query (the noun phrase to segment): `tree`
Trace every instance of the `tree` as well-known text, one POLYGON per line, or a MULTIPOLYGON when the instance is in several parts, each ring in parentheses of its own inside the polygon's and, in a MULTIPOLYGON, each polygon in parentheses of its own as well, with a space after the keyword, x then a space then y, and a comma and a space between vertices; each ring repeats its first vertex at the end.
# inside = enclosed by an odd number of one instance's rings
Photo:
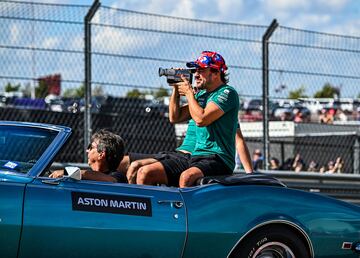
POLYGON ((81 86, 75 89, 75 97, 83 98, 85 95, 85 86, 83 83, 81 86))
POLYGON ((83 98, 85 95, 85 86, 82 84, 80 87, 76 88, 70 88, 65 90, 62 95, 64 96, 62 97, 69 98, 75 97, 78 98, 83 98))
POLYGON ((296 99, 303 98, 307 98, 307 94, 306 96, 305 93, 306 90, 305 86, 301 86, 300 88, 293 90, 295 91, 290 91, 288 97, 290 99, 296 99))
POLYGON ((35 97, 38 98, 45 98, 48 94, 48 86, 44 80, 39 80, 39 84, 35 89, 35 97))
POLYGON ((146 91, 141 91, 137 89, 133 89, 133 90, 127 92, 126 96, 130 98, 145 98, 146 95, 149 95, 154 96, 155 99, 161 99, 164 97, 170 96, 169 95, 168 90, 165 88, 161 87, 157 90, 151 90, 150 92, 146 91))
POLYGON ((130 98, 143 98, 146 94, 147 93, 142 92, 137 89, 133 89, 133 90, 127 92, 126 96, 130 98))
POLYGON ((154 97, 157 99, 158 99, 169 96, 168 90, 162 87, 161 86, 158 90, 153 93, 154 97))
POLYGON ((20 84, 14 85, 10 84, 12 83, 7 83, 5 87, 5 92, 15 92, 19 91, 19 90, 21 86, 20 84))
POLYGON ((315 93, 314 97, 317 98, 335 98, 336 96, 340 96, 340 94, 339 89, 333 86, 329 83, 326 83, 321 90, 315 93))

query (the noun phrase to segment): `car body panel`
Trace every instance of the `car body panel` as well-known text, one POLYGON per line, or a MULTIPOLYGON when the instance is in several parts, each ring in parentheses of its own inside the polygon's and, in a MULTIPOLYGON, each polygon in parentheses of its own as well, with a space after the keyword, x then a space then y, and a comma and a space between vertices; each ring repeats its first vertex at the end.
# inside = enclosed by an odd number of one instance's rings
POLYGON ((22 222, 23 206, 23 197, 25 185, 24 183, 19 183, 7 181, 0 181, 0 229, 1 257, 17 257, 18 247, 20 240, 22 222))
MULTIPOLYGON (((287 188, 282 186, 266 185, 249 181, 245 184, 225 184, 219 180, 215 183, 181 189, 167 186, 145 186, 88 181, 76 181, 70 178, 56 179, 48 178, 46 173, 55 156, 66 142, 72 132, 70 128, 60 126, 15 122, 0 122, 0 133, 4 127, 24 128, 21 135, 29 133, 29 137, 40 134, 46 136, 49 131, 52 141, 45 146, 34 163, 28 162, 28 170, 17 170, 10 167, 14 160, 3 154, 0 165, 0 238, 2 250, 1 257, 226 257, 232 255, 237 246, 241 247, 242 241, 256 231, 267 225, 285 225, 293 230, 307 245, 312 258, 354 258, 360 256, 347 249, 342 248, 343 242, 360 242, 360 207, 317 194, 287 188)), ((2 150, 6 151, 6 135, 0 142, 2 150)), ((33 141, 25 142, 24 149, 30 148, 33 141)), ((26 163, 27 159, 18 161, 26 163)))
POLYGON ((310 239, 313 246, 315 257, 358 257, 350 250, 341 250, 342 243, 360 239, 360 207, 355 206, 320 195, 286 188, 267 186, 223 186, 217 184, 204 187, 183 190, 182 194, 188 210, 188 240, 185 251, 184 257, 226 257, 238 241, 247 233, 261 224, 274 223, 282 223, 290 225, 295 225, 303 230, 310 239))
MULTIPOLYGON (((150 187, 144 188, 132 185, 93 182, 84 180, 77 182, 69 180, 64 181, 57 185, 45 184, 39 179, 28 185, 26 191, 25 198, 23 230, 19 257, 48 257, 50 252, 52 257, 69 257, 69 250, 74 257, 98 257, 101 248, 103 257, 181 257, 186 235, 186 220, 185 207, 175 208, 169 202, 161 203, 157 202, 170 200, 183 202, 178 190, 164 191, 156 187, 150 187), (110 205, 109 203, 97 204, 99 209, 95 211, 75 210, 72 201, 72 192, 88 194, 87 198, 102 198, 110 196, 115 199, 116 197, 125 198, 144 198, 150 200, 151 210, 151 216, 142 216, 130 214, 122 214, 107 212, 104 207, 110 205), (48 243, 44 245, 44 239, 48 239, 48 243), (165 249, 157 247, 164 244, 165 249)), ((96 206, 94 201, 93 205, 87 203, 89 208, 96 206)))

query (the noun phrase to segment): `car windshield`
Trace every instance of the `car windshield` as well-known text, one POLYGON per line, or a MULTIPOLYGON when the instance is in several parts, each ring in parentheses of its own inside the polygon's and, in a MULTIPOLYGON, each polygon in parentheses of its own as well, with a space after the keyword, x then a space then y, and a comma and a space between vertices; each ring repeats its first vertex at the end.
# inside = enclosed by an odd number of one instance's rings
POLYGON ((0 173, 9 171, 26 174, 33 166, 41 156, 57 135, 57 131, 51 131, 43 129, 15 126, 0 126, 0 173))

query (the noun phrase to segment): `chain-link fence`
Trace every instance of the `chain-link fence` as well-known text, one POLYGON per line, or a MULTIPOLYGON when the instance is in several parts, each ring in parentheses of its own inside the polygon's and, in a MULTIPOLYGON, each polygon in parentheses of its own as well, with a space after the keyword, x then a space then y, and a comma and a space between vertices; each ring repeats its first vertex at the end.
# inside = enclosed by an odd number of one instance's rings
MULTIPOLYGON (((263 120, 262 109, 262 37, 268 27, 241 24, 214 22, 149 14, 100 6, 91 22, 91 129, 110 128, 121 135, 126 140, 129 151, 150 152, 173 149, 181 140, 183 130, 170 124, 167 118, 167 102, 170 89, 164 78, 158 76, 158 67, 184 67, 185 62, 193 60, 204 50, 219 51, 225 58, 230 72, 230 84, 238 90, 242 105, 239 116, 250 150, 263 149, 262 134, 252 136, 246 129, 246 124, 251 122, 251 128, 262 127, 254 122, 263 120)), ((356 87, 360 76, 358 71, 360 39, 292 29, 280 26, 275 31, 269 42, 270 154, 284 164, 299 152, 303 157, 305 171, 313 158, 319 165, 326 165, 328 161, 341 157, 345 160, 346 173, 359 172, 358 163, 359 158, 357 126, 350 127, 349 122, 357 119, 357 96, 360 91, 356 87), (293 129, 285 128, 284 137, 274 136, 272 131, 274 120, 296 121, 293 129), (342 126, 330 125, 316 126, 326 113, 331 113, 330 121, 341 114, 342 110, 347 120, 342 126), (327 89, 334 91, 330 98, 324 98, 327 89), (310 132, 306 126, 314 124, 310 132)), ((75 132, 66 156, 62 156, 60 161, 82 161, 84 144, 84 88, 85 67, 84 18, 91 6, 62 5, 1 1, 0 7, 0 93, 14 89, 23 93, 3 94, 0 110, 0 119, 45 122, 71 126, 75 132)))
MULTIPOLYGON (((360 64, 360 38, 347 36, 342 36, 302 30, 280 26, 275 31, 270 40, 269 49, 270 70, 269 75, 269 90, 270 100, 277 104, 270 111, 273 120, 285 120, 296 121, 293 141, 284 144, 292 147, 287 151, 282 151, 278 157, 287 167, 298 153, 302 157, 296 166, 304 170, 317 170, 331 171, 338 161, 342 160, 339 170, 343 172, 354 172, 359 173, 359 122, 355 122, 359 119, 360 72, 357 68, 360 64), (288 96, 295 96, 296 100, 288 100, 288 96), (310 167, 316 164, 316 168, 310 167)), ((274 144, 272 140, 270 149, 280 144, 274 144)), ((280 153, 269 151, 274 157, 280 153)))

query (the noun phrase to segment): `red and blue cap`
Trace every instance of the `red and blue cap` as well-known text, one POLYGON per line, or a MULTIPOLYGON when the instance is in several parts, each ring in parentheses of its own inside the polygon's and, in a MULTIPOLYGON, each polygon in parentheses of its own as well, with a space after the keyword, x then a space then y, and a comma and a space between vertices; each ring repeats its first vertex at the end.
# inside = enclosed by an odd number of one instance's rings
POLYGON ((195 61, 186 63, 186 66, 190 68, 213 68, 220 71, 221 72, 225 72, 227 69, 224 58, 219 54, 217 52, 207 51, 203 51, 201 54, 195 61))

